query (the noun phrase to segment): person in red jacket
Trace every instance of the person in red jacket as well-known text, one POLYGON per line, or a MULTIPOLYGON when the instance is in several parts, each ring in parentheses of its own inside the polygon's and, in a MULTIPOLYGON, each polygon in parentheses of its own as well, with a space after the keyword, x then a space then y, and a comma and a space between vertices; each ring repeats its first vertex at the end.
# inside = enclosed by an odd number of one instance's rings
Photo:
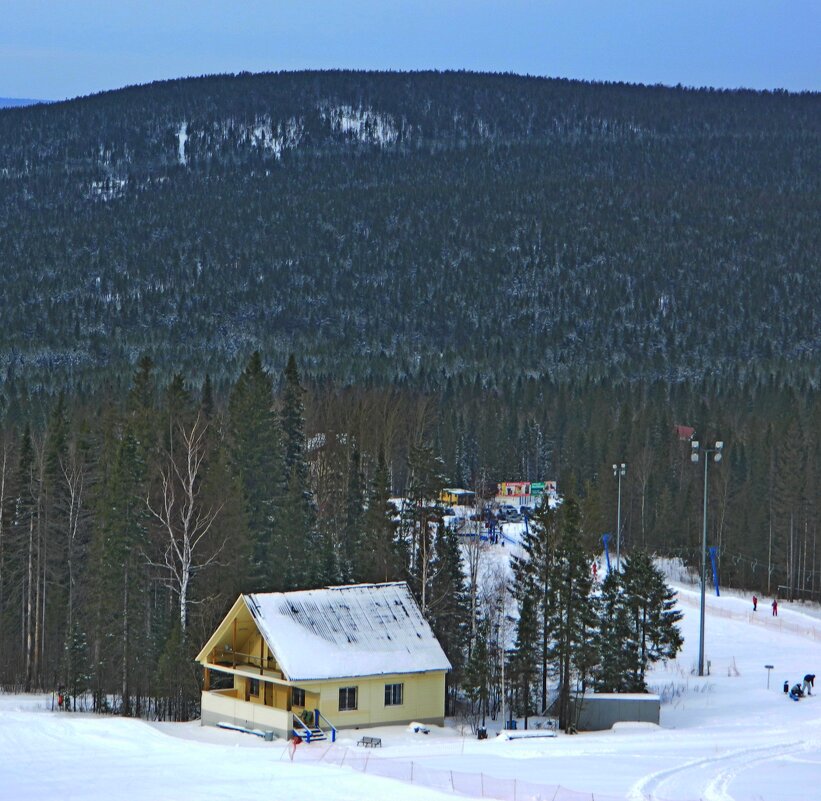
POLYGON ((752 596, 753 610, 755 611, 757 610, 757 606, 758 600, 757 596, 755 594, 752 596))
POLYGON ((778 604, 777 599, 774 599, 772 603, 772 615, 777 617, 778 613, 778 604))

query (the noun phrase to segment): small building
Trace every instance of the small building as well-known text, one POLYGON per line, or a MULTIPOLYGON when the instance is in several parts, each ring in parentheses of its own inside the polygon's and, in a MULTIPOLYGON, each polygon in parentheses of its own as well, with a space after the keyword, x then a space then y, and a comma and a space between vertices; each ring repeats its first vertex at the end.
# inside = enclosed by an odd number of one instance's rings
POLYGON ((692 440, 695 434, 695 430, 693 427, 677 424, 674 427, 674 433, 680 441, 684 441, 688 442, 692 440))
POLYGON ((418 722, 443 725, 445 705, 445 674, 452 667, 404 581, 395 583, 344 586, 294 592, 241 595, 196 658, 204 668, 201 721, 203 725, 227 724, 272 732, 283 738, 303 732, 306 719, 319 739, 323 730, 418 722))
POLYGON ((594 693, 585 695, 579 699, 571 699, 571 718, 577 721, 576 726, 579 731, 596 731, 610 729, 617 722, 639 722, 659 724, 660 718, 660 699, 658 695, 643 693, 594 693), (577 710, 580 702, 581 708, 577 710))
POLYGON ((450 506, 458 505, 463 506, 473 506, 475 498, 475 492, 464 489, 454 488, 444 488, 440 494, 440 502, 450 506))
POLYGON ((524 506, 533 508, 546 501, 553 507, 558 497, 556 481, 533 482, 519 481, 505 481, 498 484, 498 492, 495 498, 496 504, 511 504, 515 506, 524 506))
POLYGON ((507 481, 499 483, 499 492, 497 497, 504 498, 518 498, 522 496, 529 496, 531 493, 531 482, 507 481))
POLYGON ((534 498, 539 498, 546 496, 549 498, 555 498, 558 496, 557 487, 557 482, 554 480, 551 481, 537 482, 531 482, 531 493, 534 498))

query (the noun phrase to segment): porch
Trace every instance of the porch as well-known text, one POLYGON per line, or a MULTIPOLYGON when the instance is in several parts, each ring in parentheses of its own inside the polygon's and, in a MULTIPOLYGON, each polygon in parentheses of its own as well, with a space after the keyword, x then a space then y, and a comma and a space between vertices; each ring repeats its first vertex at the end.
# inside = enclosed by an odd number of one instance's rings
POLYGON ((234 667, 210 664, 204 665, 204 681, 201 702, 201 720, 203 725, 222 723, 274 732, 279 737, 290 738, 295 732, 307 741, 323 739, 326 731, 335 734, 335 728, 326 720, 322 726, 318 712, 320 693, 295 686, 283 679, 280 670, 262 668, 252 663, 239 663, 234 667))

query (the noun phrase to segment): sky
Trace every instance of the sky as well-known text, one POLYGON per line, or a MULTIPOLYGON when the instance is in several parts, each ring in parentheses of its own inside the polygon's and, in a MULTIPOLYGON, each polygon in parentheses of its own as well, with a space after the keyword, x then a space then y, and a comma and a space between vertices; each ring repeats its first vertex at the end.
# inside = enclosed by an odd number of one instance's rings
POLYGON ((459 69, 605 81, 728 88, 821 90, 821 2, 817 0, 502 0, 244 0, 240 3, 209 0, 3 0, 0 30, 0 96, 58 100, 139 83, 201 74, 335 68, 392 70, 459 69))

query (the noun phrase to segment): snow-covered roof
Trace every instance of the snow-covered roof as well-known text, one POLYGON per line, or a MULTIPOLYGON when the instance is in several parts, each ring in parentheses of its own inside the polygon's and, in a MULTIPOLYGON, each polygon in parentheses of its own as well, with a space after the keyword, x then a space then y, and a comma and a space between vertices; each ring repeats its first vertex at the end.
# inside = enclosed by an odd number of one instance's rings
POLYGON ((452 667, 404 581, 395 583, 355 585, 282 593, 252 594, 243 596, 247 606, 286 677, 292 681, 300 681, 445 670, 452 667))

